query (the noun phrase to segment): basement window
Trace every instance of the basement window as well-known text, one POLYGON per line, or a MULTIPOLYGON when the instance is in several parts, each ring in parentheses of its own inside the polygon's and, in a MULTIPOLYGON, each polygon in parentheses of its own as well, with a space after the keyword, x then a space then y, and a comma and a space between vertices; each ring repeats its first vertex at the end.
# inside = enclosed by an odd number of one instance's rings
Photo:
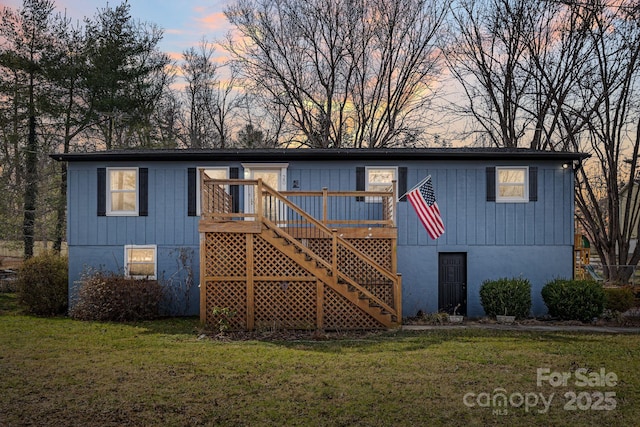
POLYGON ((155 280, 157 275, 157 247, 154 245, 125 245, 125 276, 128 277, 138 279, 148 279, 155 280))

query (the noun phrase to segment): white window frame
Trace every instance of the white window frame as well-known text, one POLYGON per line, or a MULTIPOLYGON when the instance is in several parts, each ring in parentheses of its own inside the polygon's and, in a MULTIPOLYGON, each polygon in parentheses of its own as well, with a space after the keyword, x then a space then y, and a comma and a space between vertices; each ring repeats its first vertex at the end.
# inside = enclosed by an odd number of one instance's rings
POLYGON ((106 215, 111 216, 138 216, 139 210, 139 167, 114 167, 106 169, 106 215), (116 210, 112 210, 112 196, 113 192, 133 192, 129 190, 111 190, 111 171, 135 171, 136 176, 135 189, 135 209, 132 211, 116 210))
MULTIPOLYGON (((225 179, 229 179, 230 171, 230 167, 218 166, 200 166, 196 168, 197 173, 196 180, 196 207, 197 217, 202 215, 201 204, 202 188, 201 190, 202 174, 205 170, 225 170, 225 179)), ((224 191, 229 192, 229 187, 227 184, 224 191)))
POLYGON ((495 192, 496 190, 496 202, 501 203, 529 203, 529 166, 500 166, 496 168, 496 175, 495 179, 496 185, 495 192), (514 170, 523 171, 524 178, 524 182, 520 183, 501 183, 499 178, 500 174, 500 171, 516 171, 514 170), (520 186, 521 184, 524 188, 523 195, 522 197, 510 197, 500 196, 500 188, 507 186, 520 186))
POLYGON ((157 268, 158 264, 157 253, 157 245, 135 245, 125 245, 124 250, 124 269, 125 277, 136 279, 145 279, 156 280, 157 276, 157 268), (128 259, 129 251, 133 249, 146 249, 144 250, 153 249, 153 257, 154 271, 153 276, 133 275, 129 275, 129 264, 128 259))
MULTIPOLYGON (((393 175, 392 180, 389 184, 393 189, 393 181, 397 182, 398 178, 398 166, 365 166, 365 191, 377 191, 371 189, 372 184, 370 180, 370 176, 369 174, 371 170, 393 170, 393 175)), ((368 203, 382 203, 382 197, 366 197, 365 200, 368 203)))
MULTIPOLYGON (((252 179, 254 171, 259 171, 268 170, 279 171, 280 179, 278 191, 287 191, 287 170, 290 163, 242 163, 244 179, 252 179)), ((255 213, 253 187, 249 185, 244 185, 244 199, 245 203, 244 208, 244 213, 255 213)), ((282 206, 277 208, 279 212, 276 222, 279 223, 281 222, 286 223, 286 209, 282 206)), ((254 220, 250 217, 247 217, 246 220, 254 220)))

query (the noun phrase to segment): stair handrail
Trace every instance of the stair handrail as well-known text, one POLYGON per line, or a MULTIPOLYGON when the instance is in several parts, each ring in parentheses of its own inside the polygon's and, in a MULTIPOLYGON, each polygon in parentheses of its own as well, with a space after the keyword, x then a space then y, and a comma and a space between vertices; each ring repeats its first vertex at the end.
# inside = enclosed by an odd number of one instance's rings
MULTIPOLYGON (((298 206, 286 198, 281 196, 278 192, 263 182, 260 178, 258 181, 258 187, 262 187, 262 190, 274 197, 304 218, 333 239, 349 251, 368 264, 392 282, 395 287, 399 286, 399 281, 396 275, 386 269, 369 256, 359 250, 349 242, 338 235, 321 222, 303 210, 298 206)), ((394 314, 396 309, 391 309, 388 305, 372 294, 350 277, 340 271, 335 269, 339 276, 352 282, 357 284, 359 288, 378 302, 389 308, 394 314)), ((286 234, 291 239, 296 242, 300 248, 307 248, 294 237, 287 233, 267 218, 262 216, 263 220, 267 220, 276 228, 286 234)), ((309 253, 315 258, 322 259, 310 250, 309 253)), ((262 197, 259 197, 259 203, 262 204, 262 197)), ((329 268, 334 269, 326 263, 329 268)))
POLYGON ((295 204, 286 198, 281 196, 278 192, 260 180, 259 185, 271 195, 289 206, 290 208, 303 217, 327 234, 337 239, 338 242, 348 250, 360 258, 363 259, 381 274, 394 283, 397 283, 397 277, 366 254, 359 250, 345 239, 334 233, 328 227, 300 208, 295 204))

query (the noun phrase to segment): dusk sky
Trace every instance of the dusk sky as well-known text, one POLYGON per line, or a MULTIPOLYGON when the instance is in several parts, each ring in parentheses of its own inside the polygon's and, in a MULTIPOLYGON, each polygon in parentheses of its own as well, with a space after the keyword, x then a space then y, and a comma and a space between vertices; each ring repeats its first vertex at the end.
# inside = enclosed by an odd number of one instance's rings
MULTIPOLYGON (((160 48, 174 59, 179 59, 183 51, 198 44, 204 36, 209 41, 222 39, 230 27, 223 13, 225 7, 232 0, 130 0, 131 14, 134 19, 154 23, 164 30, 164 37, 160 48)), ((81 20, 86 16, 93 17, 98 11, 107 5, 107 0, 54 0, 57 13, 67 11, 67 15, 75 20, 81 20)), ((20 8, 23 0, 0 0, 0 5, 15 8, 20 8)), ((108 2, 111 7, 115 7, 123 2, 119 0, 108 2)))

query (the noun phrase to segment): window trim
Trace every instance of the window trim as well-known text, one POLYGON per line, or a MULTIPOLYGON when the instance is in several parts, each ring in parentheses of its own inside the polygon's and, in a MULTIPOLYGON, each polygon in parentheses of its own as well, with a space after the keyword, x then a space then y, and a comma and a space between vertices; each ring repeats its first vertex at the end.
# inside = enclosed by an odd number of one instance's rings
MULTIPOLYGON (((140 194, 140 176, 138 167, 108 167, 106 170, 106 216, 138 216, 140 207, 139 192, 140 194), (136 176, 135 189, 135 210, 131 211, 112 210, 112 195, 114 190, 111 189, 111 171, 135 171, 136 176)), ((118 192, 125 192, 130 193, 131 191, 127 190, 125 191, 121 190, 118 192)))
MULTIPOLYGON (((385 166, 381 165, 379 166, 365 166, 364 178, 365 184, 365 191, 374 191, 370 189, 369 171, 377 169, 378 170, 393 170, 393 178, 391 184, 393 187, 393 181, 396 181, 396 185, 398 185, 399 166, 385 166)), ((382 203, 382 198, 380 197, 365 197, 365 203, 382 203)))
POLYGON ((158 259, 157 258, 157 245, 144 245, 130 244, 124 246, 124 276, 128 278, 139 279, 143 279, 156 280, 157 278, 158 259), (128 251, 132 249, 153 249, 153 256, 154 272, 153 276, 131 275, 130 276, 129 272, 128 251))
POLYGON ((529 196, 530 174, 529 166, 495 166, 495 203, 528 203, 530 200, 529 196), (523 171, 524 181, 516 184, 512 183, 501 183, 499 177, 500 171, 504 171, 506 170, 516 170, 523 171), (503 186, 523 186, 523 197, 506 197, 500 195, 500 188, 503 186))
MULTIPOLYGON (((226 179, 230 179, 230 166, 196 166, 196 204, 196 216, 200 217, 202 215, 201 204, 201 197, 202 195, 201 190, 202 174, 204 170, 225 170, 226 179)), ((229 192, 229 187, 227 184, 225 187, 225 191, 229 192)))

